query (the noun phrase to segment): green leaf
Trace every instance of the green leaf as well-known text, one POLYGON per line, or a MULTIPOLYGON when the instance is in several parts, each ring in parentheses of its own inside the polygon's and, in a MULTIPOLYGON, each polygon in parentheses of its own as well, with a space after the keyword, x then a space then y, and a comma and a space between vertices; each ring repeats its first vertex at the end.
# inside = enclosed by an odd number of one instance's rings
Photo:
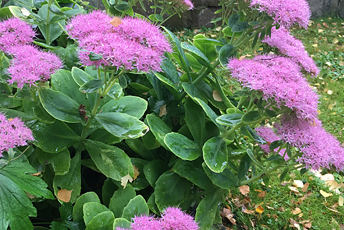
POLYGON ((208 167, 213 171, 219 173, 223 171, 227 166, 228 162, 228 155, 226 143, 224 139, 220 137, 213 137, 206 142, 203 147, 203 154, 204 160, 208 167))
POLYGON ((151 130, 148 132, 142 137, 141 138, 144 144, 145 148, 150 149, 148 150, 153 150, 159 148, 161 145, 157 140, 153 133, 152 134, 151 130))
POLYGON ((250 157, 249 158, 248 154, 246 154, 241 158, 239 167, 238 172, 238 179, 241 180, 244 178, 247 172, 248 171, 252 161, 250 157))
POLYGON ((95 202, 100 203, 100 201, 98 195, 94 192, 88 192, 83 194, 77 199, 73 208, 73 220, 75 221, 79 221, 83 219, 83 205, 89 202, 95 202))
POLYGON ((18 107, 22 105, 22 101, 17 99, 13 97, 4 96, 0 96, 0 107, 3 108, 8 108, 6 109, 14 108, 18 107))
POLYGON ((211 108, 211 107, 207 105, 204 101, 198 98, 191 98, 200 105, 210 120, 221 130, 225 129, 224 128, 224 127, 217 123, 216 120, 218 116, 211 108))
MULTIPOLYGON (((11 15, 12 17, 12 14, 10 10, 9 11, 9 7, 4 7, 0 9, 0 17, 1 19, 10 17, 11 15)), ((0 0, 0 4, 1 6, 1 2, 0 0)))
POLYGON ((156 194, 152 193, 147 202, 147 204, 150 210, 154 213, 158 215, 160 214, 160 212, 155 202, 155 195, 156 194))
POLYGON ((41 149, 45 152, 52 153, 57 153, 67 149, 68 148, 79 141, 80 137, 76 134, 64 123, 59 121, 56 121, 52 124, 38 123, 38 122, 30 126, 31 131, 32 130, 34 138, 35 138, 34 145, 41 149))
POLYGON ((156 156, 148 149, 146 147, 141 139, 126 139, 125 142, 129 147, 131 149, 139 155, 144 159, 147 160, 151 160, 155 159, 156 156))
POLYGON ((90 52, 90 54, 88 56, 91 61, 97 61, 103 59, 103 57, 99 54, 92 52, 90 52))
POLYGON ((129 9, 129 4, 126 2, 122 1, 122 4, 116 5, 114 6, 116 10, 123 12, 129 9))
POLYGON ((236 52, 236 48, 229 44, 227 44, 222 47, 219 52, 219 60, 221 64, 225 69, 228 63, 230 58, 235 56, 237 51, 236 52))
POLYGON ((179 176, 183 177, 205 190, 209 189, 213 186, 212 182, 205 173, 199 161, 187 162, 189 161, 178 160, 173 167, 173 171, 179 175, 179 176))
POLYGON ((181 204, 187 197, 190 191, 192 184, 187 180, 181 177, 177 174, 173 172, 166 172, 162 174, 156 182, 155 192, 155 197, 156 203, 160 211, 162 211, 166 208, 172 206, 177 206, 181 204))
POLYGON ((165 57, 161 65, 161 67, 167 78, 172 81, 175 85, 178 85, 180 83, 180 79, 179 75, 180 75, 176 68, 175 64, 173 63, 169 55, 165 55, 165 57))
POLYGON ((144 198, 140 195, 138 195, 130 200, 126 207, 123 210, 122 218, 124 218, 128 220, 130 220, 136 216, 141 216, 143 215, 148 216, 149 214, 149 209, 147 204, 144 198))
POLYGON ((248 22, 239 22, 237 23, 232 27, 231 28, 233 32, 241 32, 251 27, 248 22))
POLYGON ((266 109, 265 112, 269 117, 276 117, 278 115, 275 111, 268 109, 266 109))
POLYGON ((269 150, 272 151, 277 148, 281 146, 283 143, 283 141, 282 140, 278 140, 273 142, 269 145, 269 150))
POLYGON ((64 16, 65 15, 60 9, 60 8, 55 5, 51 4, 53 5, 51 5, 48 7, 49 11, 50 11, 55 14, 58 15, 64 16))
POLYGON ((228 18, 228 22, 227 23, 229 27, 232 27, 238 23, 240 19, 240 15, 238 14, 233 14, 228 18))
POLYGON ((185 103, 185 120, 188 127, 194 139, 199 145, 203 146, 205 139, 205 114, 202 108, 191 99, 190 98, 186 98, 185 103))
POLYGON ((134 177, 134 171, 130 159, 125 152, 121 149, 117 147, 108 145, 104 143, 90 140, 85 140, 85 146, 91 157, 94 162, 100 171, 107 177, 111 178, 115 180, 120 181, 122 177, 126 176, 128 173, 132 177, 134 177))
POLYGON ((79 86, 81 86, 87 82, 88 82, 93 79, 94 79, 91 75, 84 71, 76 67, 73 67, 71 73, 74 80, 79 86))
POLYGON ((167 85, 171 87, 177 91, 178 91, 178 88, 176 86, 171 80, 157 72, 153 71, 155 72, 153 72, 156 77, 161 81, 167 85))
POLYGON ((145 165, 143 171, 146 178, 150 185, 154 188, 157 180, 161 175, 162 174, 169 169, 166 163, 160 160, 154 160, 152 161, 151 161, 145 165))
POLYGON ((1 215, 0 222, 0 229, 8 229, 9 224, 12 230, 20 230, 25 229, 29 230, 34 228, 33 227, 28 217, 28 216, 35 217, 37 214, 36 210, 26 194, 22 189, 11 180, 4 175, 0 174, 0 217, 1 215), (21 227, 25 226, 25 228, 21 227))
POLYGON ((215 46, 223 46, 223 45, 220 41, 213 39, 208 38, 200 33, 193 38, 193 42, 194 46, 198 48, 208 59, 211 62, 215 61, 217 58, 217 52, 215 46))
POLYGON ((200 60, 201 64, 210 68, 212 67, 211 63, 207 57, 203 54, 201 50, 200 50, 196 47, 185 42, 183 42, 182 44, 181 42, 181 47, 186 50, 193 54, 193 55, 197 57, 198 60, 200 60))
POLYGON ((184 160, 187 160, 192 161, 196 159, 202 154, 202 150, 201 149, 197 143, 178 133, 176 133, 172 132, 167 134, 164 139, 165 143, 170 150, 171 151, 177 156, 184 160))
POLYGON ((114 193, 110 200, 109 207, 109 209, 113 212, 115 216, 122 216, 124 208, 126 207, 130 200, 134 198, 136 195, 136 193, 133 187, 129 184, 127 184, 127 185, 125 188, 121 187, 117 190, 114 193))
MULTIPOLYGON (((118 187, 113 181, 111 178, 106 178, 104 182, 102 188, 102 203, 108 207, 109 207, 110 200, 114 193, 118 188, 118 187)), ((116 183, 118 183, 117 181, 116 183)))
POLYGON ((79 113, 78 109, 80 105, 77 102, 61 92, 55 91, 49 88, 40 88, 38 91, 39 97, 42 104, 44 108, 50 115, 59 120, 70 123, 79 123, 83 122, 82 118, 79 113))
POLYGON ((241 119, 243 115, 244 114, 237 113, 233 113, 231 114, 226 114, 219 117, 215 120, 220 124, 226 126, 233 126, 238 124, 241 123, 241 119))
POLYGON ((101 113, 96 115, 96 120, 111 134, 120 138, 127 139, 132 138, 130 139, 138 138, 142 136, 147 132, 149 128, 142 122, 136 118, 127 114, 115 112, 109 112, 107 113, 101 113))
POLYGON ((93 218, 100 213, 107 211, 109 211, 109 209, 105 206, 101 204, 98 202, 88 202, 83 205, 83 218, 86 225, 87 226, 92 219, 93 218))
POLYGON ((86 227, 86 230, 112 230, 113 228, 113 224, 115 219, 114 214, 110 211, 105 211, 103 212, 102 212, 93 217, 86 227))
POLYGON ((55 154, 47 153, 38 148, 35 148, 35 151, 41 164, 43 165, 47 164, 51 164, 53 169, 54 169, 55 175, 64 175, 68 173, 70 166, 71 157, 70 159, 70 153, 67 149, 55 154))
POLYGON ((218 186, 223 189, 233 189, 238 187, 239 185, 238 179, 237 178, 229 168, 227 166, 221 173, 217 173, 210 170, 204 162, 202 165, 205 172, 213 183, 214 184, 217 186, 218 186))
POLYGON ((49 114, 43 107, 41 104, 37 104, 33 109, 34 114, 38 121, 45 123, 52 124, 57 120, 49 114))
POLYGON ((248 126, 247 125, 245 126, 241 126, 240 131, 242 134, 247 136, 253 140, 254 140, 261 144, 266 144, 266 141, 261 138, 257 133, 248 126))
POLYGON ((261 118, 261 116, 259 112, 257 111, 250 111, 245 114, 244 114, 242 118, 242 122, 246 124, 253 124, 259 122, 259 121, 261 118))
POLYGON ((53 185, 55 196, 57 195, 58 190, 63 189, 69 190, 70 191, 72 190, 70 202, 73 203, 75 202, 77 198, 80 194, 81 188, 81 155, 82 154, 78 153, 72 159, 70 164, 70 168, 67 174, 63 175, 56 175, 53 180, 53 185))
POLYGON ((207 98, 202 94, 204 93, 201 93, 197 87, 190 83, 188 83, 184 82, 183 84, 182 82, 182 86, 187 94, 193 99, 196 98, 198 98, 204 101, 207 101, 207 98))
POLYGON ((28 162, 19 160, 12 161, 4 167, 0 169, 0 173, 10 179, 18 186, 23 190, 28 193, 39 198, 43 197, 47 199, 54 199, 53 194, 47 189, 47 185, 41 178, 31 175, 37 173, 37 172, 28 162))
POLYGON ((113 229, 116 230, 116 228, 130 229, 131 225, 131 222, 126 219, 122 218, 116 218, 113 224, 113 229))
POLYGON ((287 174, 289 170, 288 166, 287 168, 284 169, 279 178, 279 179, 281 183, 287 174))
POLYGON ((84 93, 91 93, 96 91, 103 86, 104 82, 103 80, 97 79, 93 79, 89 81, 80 86, 79 90, 84 93))
POLYGON ((117 100, 111 100, 103 106, 101 108, 102 113, 112 112, 123 113, 130 115, 139 119, 140 118, 142 117, 147 109, 148 105, 147 101, 139 97, 133 96, 124 96, 126 97, 122 97, 117 100))
POLYGON ((172 131, 170 127, 168 127, 166 123, 161 120, 161 119, 157 117, 152 114, 150 114, 146 116, 147 122, 150 129, 156 138, 159 143, 166 149, 168 150, 169 149, 166 145, 164 141, 165 136, 166 134, 171 132, 172 131))
POLYGON ((209 230, 213 224, 216 214, 219 208, 218 205, 221 201, 223 199, 222 197, 224 192, 220 189, 219 189, 214 192, 208 194, 202 199, 197 208, 196 213, 195 220, 198 224, 199 222, 200 230, 209 230))
POLYGON ((264 168, 258 161, 254 156, 252 150, 248 148, 247 151, 248 156, 251 158, 251 159, 258 167, 263 168, 264 168))
MULTIPOLYGON (((49 45, 63 33, 63 28, 62 29, 60 26, 61 24, 64 28, 65 24, 65 20, 64 20, 57 23, 48 24, 46 23, 40 23, 38 26, 41 32, 45 39, 47 44, 49 44, 49 45)), ((45 22, 50 21, 56 14, 52 12, 51 11, 48 15, 48 4, 45 4, 39 9, 38 14, 45 22), (47 17, 49 14, 49 20, 47 17)))

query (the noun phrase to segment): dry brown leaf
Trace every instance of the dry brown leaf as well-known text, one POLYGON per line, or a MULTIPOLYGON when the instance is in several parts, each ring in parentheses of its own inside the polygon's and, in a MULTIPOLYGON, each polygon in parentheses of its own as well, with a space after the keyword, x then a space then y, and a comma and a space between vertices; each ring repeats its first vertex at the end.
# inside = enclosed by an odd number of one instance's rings
POLYGON ((278 211, 283 212, 285 212, 284 206, 283 208, 282 205, 279 209, 278 207, 278 211))
POLYGON ((250 192, 250 189, 248 185, 242 185, 244 186, 240 186, 239 189, 240 193, 245 196, 250 192))
POLYGON ((166 104, 162 106, 161 105, 160 110, 159 117, 161 117, 167 114, 166 104))
POLYGON ((301 213, 301 209, 297 207, 297 208, 294 209, 296 210, 292 210, 291 213, 295 215, 296 215, 301 213))
POLYGON ((121 178, 121 187, 122 185, 124 189, 125 188, 129 180, 130 183, 131 181, 132 183, 133 179, 128 173, 127 175, 121 178))
POLYGON ((134 172, 134 176, 133 180, 135 180, 140 174, 139 168, 138 168, 134 165, 133 164, 134 172))
POLYGON ((266 195, 266 191, 263 191, 257 195, 259 198, 264 198, 266 195))
POLYGON ((114 26, 114 27, 118 27, 119 25, 123 23, 121 19, 117 17, 114 17, 110 22, 110 24, 114 26))
POLYGON ((213 90, 213 98, 216 102, 217 101, 221 102, 222 100, 222 99, 218 90, 213 90))
POLYGON ((302 192, 306 192, 309 186, 309 183, 304 184, 304 187, 302 188, 302 192))
POLYGON ((234 218, 234 214, 232 214, 231 210, 226 208, 223 208, 223 212, 222 210, 221 215, 222 216, 226 218, 234 225, 236 225, 236 220, 234 218))
POLYGON ((62 189, 58 191, 57 194, 57 198, 62 201, 67 203, 69 202, 71 198, 71 194, 73 190, 62 189))
POLYGON ((333 195, 332 193, 328 193, 322 190, 320 190, 320 194, 324 197, 326 198, 333 195))
POLYGON ((291 227, 294 227, 298 229, 299 230, 300 230, 300 226, 298 222, 291 218, 289 220, 290 224, 291 222, 291 227))
POLYGON ((42 170, 41 172, 38 172, 30 175, 38 177, 39 176, 42 174, 42 170))
POLYGON ((259 205, 256 209, 255 211, 259 213, 263 213, 264 212, 264 208, 263 207, 259 205))
POLYGON ((307 227, 309 230, 312 226, 311 222, 308 222, 303 225, 306 229, 307 227))

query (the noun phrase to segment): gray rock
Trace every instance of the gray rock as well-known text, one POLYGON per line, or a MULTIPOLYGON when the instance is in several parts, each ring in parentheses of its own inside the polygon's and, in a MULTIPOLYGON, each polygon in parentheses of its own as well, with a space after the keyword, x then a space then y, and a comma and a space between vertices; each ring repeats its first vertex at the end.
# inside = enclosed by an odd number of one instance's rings
POLYGON ((338 8, 339 0, 308 0, 309 5, 311 9, 312 15, 312 19, 320 17, 328 16, 332 16, 337 15, 338 11, 338 8))
POLYGON ((343 20, 344 18, 344 0, 340 0, 338 8, 338 16, 342 18, 343 20))

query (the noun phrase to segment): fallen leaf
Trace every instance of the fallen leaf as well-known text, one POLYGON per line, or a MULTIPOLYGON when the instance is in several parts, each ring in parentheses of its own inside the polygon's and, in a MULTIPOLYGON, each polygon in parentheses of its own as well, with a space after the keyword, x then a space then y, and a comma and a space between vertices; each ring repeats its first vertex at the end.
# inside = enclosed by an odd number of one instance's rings
POLYGON ((263 191, 257 195, 259 198, 264 198, 266 195, 266 191, 263 191))
POLYGON ((332 90, 328 90, 327 93, 327 94, 332 95, 333 91, 332 90))
POLYGON ((249 210, 244 206, 242 206, 242 212, 248 214, 254 214, 255 211, 253 210, 249 210))
POLYGON ((325 30, 322 29, 318 29, 318 33, 321 33, 325 30))
POLYGON ((30 175, 35 176, 36 176, 36 177, 41 175, 42 173, 42 171, 38 172, 30 175))
POLYGON ((326 28, 330 28, 329 27, 324 21, 323 24, 326 28))
POLYGON ((302 188, 302 192, 306 192, 309 186, 309 183, 304 184, 304 187, 302 188))
POLYGON ((298 229, 299 230, 300 230, 300 226, 298 222, 291 218, 289 220, 290 224, 291 222, 291 227, 294 227, 298 229))
POLYGON ((167 114, 166 104, 162 106, 161 105, 160 110, 159 117, 161 117, 167 114))
POLYGON ((344 201, 344 197, 343 196, 339 196, 338 204, 339 206, 343 206, 344 201))
POLYGON ((326 174, 321 176, 320 175, 320 179, 324 181, 333 180, 335 180, 334 176, 332 175, 334 174, 326 174))
POLYGON ((279 209, 278 207, 278 211, 283 212, 285 212, 285 210, 283 206, 282 205, 279 209))
POLYGON ((114 17, 110 22, 110 24, 114 26, 114 27, 118 27, 119 25, 123 23, 121 19, 117 17, 114 17))
POLYGON ((334 190, 340 188, 340 185, 334 180, 327 180, 329 181, 325 181, 325 185, 329 186, 330 191, 331 190, 334 190))
POLYGON ((219 214, 222 214, 220 215, 226 218, 234 225, 236 225, 236 220, 234 218, 234 214, 232 214, 231 210, 226 208, 223 208, 223 211, 219 214))
POLYGON ((332 193, 328 193, 322 190, 320 190, 320 194, 324 197, 326 198, 333 195, 332 193))
POLYGON ((30 11, 29 12, 26 8, 22 7, 24 8, 21 8, 21 11, 23 15, 27 17, 31 14, 30 11))
POLYGON ((295 193, 299 193, 298 189, 297 188, 292 186, 288 186, 288 187, 291 191, 295 193))
POLYGON ((248 185, 244 185, 239 187, 239 191, 240 191, 242 195, 246 196, 250 191, 250 189, 248 185))
POLYGON ((300 180, 294 180, 292 185, 295 187, 302 188, 304 187, 304 185, 302 181, 300 180))
POLYGON ((133 164, 134 172, 134 176, 133 180, 137 180, 136 179, 140 174, 140 172, 138 168, 134 165, 133 164))
POLYGON ((309 230, 312 226, 311 222, 308 222, 303 225, 306 229, 307 227, 309 230))
POLYGON ((288 181, 284 181, 280 184, 283 186, 285 186, 289 183, 291 182, 288 181))
POLYGON ((333 44, 336 44, 340 41, 336 38, 334 38, 332 41, 333 44))
POLYGON ((67 203, 69 202, 71 198, 71 194, 73 190, 62 189, 58 191, 57 194, 57 198, 62 201, 67 203))
POLYGON ((264 208, 263 207, 259 205, 256 209, 255 211, 259 213, 263 213, 264 212, 264 208))
POLYGON ((121 184, 123 187, 124 188, 125 188, 129 180, 130 183, 131 181, 132 183, 133 179, 128 173, 127 175, 121 178, 121 184))
POLYGON ((301 209, 297 207, 297 208, 294 209, 296 210, 292 210, 291 213, 295 215, 296 215, 301 213, 301 209))
POLYGON ((213 99, 216 101, 220 101, 221 103, 222 99, 218 90, 213 90, 213 99))

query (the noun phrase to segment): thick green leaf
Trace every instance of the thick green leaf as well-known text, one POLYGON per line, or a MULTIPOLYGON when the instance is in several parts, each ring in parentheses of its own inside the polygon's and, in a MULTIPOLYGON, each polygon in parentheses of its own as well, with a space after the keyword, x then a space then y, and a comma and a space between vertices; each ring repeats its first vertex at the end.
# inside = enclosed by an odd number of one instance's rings
POLYGON ((217 123, 216 120, 218 116, 212 109, 211 107, 207 105, 204 101, 198 98, 193 98, 193 100, 199 104, 202 108, 210 120, 217 126, 218 126, 219 129, 223 130, 224 128, 224 127, 217 123))
POLYGON ((228 22, 227 23, 229 27, 232 27, 238 23, 240 19, 240 15, 238 14, 233 14, 228 18, 228 22))
POLYGON ((182 44, 181 42, 181 47, 186 50, 193 54, 193 55, 197 57, 198 60, 200 60, 200 63, 203 65, 211 68, 212 67, 211 63, 207 57, 203 54, 201 50, 200 50, 196 47, 185 42, 183 42, 182 44))
POLYGON ((187 160, 192 161, 198 158, 202 153, 202 151, 200 147, 197 143, 178 133, 177 133, 171 132, 173 133, 169 133, 165 136, 164 141, 168 148, 177 156, 184 160, 187 160))
POLYGON ((8 164, 4 167, 0 169, 0 173, 5 176, 11 180, 24 191, 34 196, 47 198, 48 199, 54 199, 53 194, 47 188, 48 185, 40 178, 32 175, 38 172, 26 161, 22 161, 19 159, 14 161, 13 161, 8 164))
POLYGON ((205 173, 199 161, 187 162, 189 161, 178 160, 173 167, 173 171, 179 175, 179 176, 183 177, 205 190, 206 190, 212 187, 213 185, 211 181, 205 173))
POLYGON ((131 225, 131 222, 124 218, 116 218, 113 224, 113 230, 116 230, 116 228, 130 229, 131 225))
POLYGON ((154 71, 155 76, 162 82, 171 87, 175 90, 178 91, 178 89, 176 85, 171 80, 159 73, 154 71))
POLYGON ((73 220, 75 221, 79 221, 83 219, 83 205, 89 202, 96 202, 100 204, 100 201, 98 195, 94 192, 88 192, 83 194, 77 199, 73 208, 73 220))
POLYGON ((165 122, 164 122, 159 118, 152 114, 150 114, 146 116, 147 122, 150 129, 156 138, 159 143, 166 149, 168 150, 169 149, 166 145, 164 141, 165 135, 171 132, 172 131, 170 127, 169 128, 165 122))
POLYGON ((129 184, 127 184, 127 185, 125 188, 121 187, 117 190, 114 193, 110 200, 109 207, 109 209, 113 212, 115 216, 122 216, 123 212, 123 209, 127 206, 128 202, 136 196, 136 193, 133 187, 129 184))
POLYGON ((57 195, 58 190, 63 189, 69 190, 70 191, 72 190, 70 202, 73 203, 75 202, 81 191, 81 155, 82 154, 78 153, 72 159, 70 164, 70 168, 67 174, 63 175, 56 175, 53 180, 53 186, 55 195, 57 195))
POLYGON ((94 217, 100 213, 107 211, 109 211, 109 209, 105 206, 101 204, 98 202, 88 202, 83 205, 83 219, 86 225, 87 226, 92 219, 94 217))
POLYGON ((186 98, 185 105, 185 117, 186 123, 194 139, 198 144, 202 146, 204 144, 205 138, 205 114, 202 108, 191 99, 190 98, 186 98))
MULTIPOLYGON (((0 9, 0 16, 1 20, 3 18, 7 18, 11 16, 12 16, 12 14, 10 10, 9 11, 9 7, 4 7, 0 9)), ((0 4, 1 6, 1 2, 0 0, 0 4)))
POLYGON ((0 112, 5 113, 7 118, 12 118, 19 117, 21 120, 26 121, 31 121, 36 119, 34 115, 33 117, 33 114, 30 114, 16 110, 12 109, 0 108, 0 112))
POLYGON ((251 27, 248 22, 239 22, 237 23, 232 27, 231 28, 233 32, 241 32, 251 27))
POLYGON ((198 48, 208 59, 211 63, 212 62, 216 60, 218 55, 217 56, 216 46, 223 46, 223 45, 220 41, 213 39, 207 38, 205 35, 199 34, 193 38, 193 42, 194 46, 198 48))
POLYGON ((87 82, 88 82, 93 79, 94 79, 90 74, 76 67, 73 67, 71 73, 74 80, 79 86, 81 86, 87 82))
POLYGON ((55 14, 58 15, 64 16, 64 14, 60 9, 60 8, 52 4, 52 5, 48 7, 49 11, 50 11, 55 14))
POLYGON ((203 147, 203 157, 205 162, 210 169, 215 172, 218 173, 222 172, 227 166, 228 162, 228 155, 226 143, 224 139, 220 137, 213 137, 206 142, 203 147))
POLYGON ((155 136, 154 135, 151 130, 148 132, 142 137, 141 138, 144 144, 147 149, 152 150, 159 148, 161 145, 157 140, 155 136))
POLYGON ((242 120, 243 123, 248 124, 253 124, 259 122, 259 121, 261 118, 261 116, 259 112, 257 111, 250 111, 243 115, 242 120))
POLYGON ((131 162, 137 169, 135 170, 138 170, 139 174, 137 177, 131 184, 135 190, 136 191, 138 191, 146 188, 150 185, 145 176, 143 172, 144 167, 149 161, 144 160, 140 158, 131 158, 131 162))
POLYGON ((209 230, 213 224, 216 214, 219 208, 218 206, 220 202, 221 202, 223 198, 222 197, 224 192, 220 189, 216 191, 208 194, 202 199, 197 208, 196 211, 195 221, 200 224, 199 225, 201 230, 209 230))
POLYGON ((187 94, 192 98, 198 98, 204 101, 207 101, 207 98, 201 93, 197 87, 190 83, 188 83, 184 82, 183 84, 182 82, 182 86, 187 94))
POLYGON ((239 185, 237 177, 235 176, 231 170, 227 166, 221 173, 217 173, 210 170, 204 162, 202 165, 205 172, 213 183, 223 189, 233 189, 238 187, 239 185))
POLYGON ((39 161, 43 165, 47 164, 47 163, 52 165, 53 169, 54 169, 55 175, 64 175, 68 173, 70 166, 71 157, 70 159, 70 153, 67 149, 62 151, 58 153, 53 154, 45 152, 38 148, 35 148, 35 152, 37 153, 39 161))
POLYGON ((149 128, 142 122, 135 117, 131 116, 127 114, 115 112, 109 112, 107 113, 101 113, 96 115, 96 120, 111 134, 120 138, 127 139, 131 139, 138 138, 142 136, 147 132, 149 128))
POLYGON ((104 82, 103 80, 97 79, 93 79, 89 81, 80 86, 79 90, 83 93, 91 93, 96 91, 103 86, 104 82))
POLYGON ((14 108, 18 107, 22 105, 22 101, 17 99, 13 97, 3 96, 1 94, 0 99, 0 107, 3 108, 8 108, 6 109, 14 108))
POLYGON ((104 182, 102 188, 102 195, 101 193, 102 199, 102 203, 108 207, 109 207, 110 200, 114 193, 119 187, 115 184, 111 178, 106 178, 104 182))
POLYGON ((226 114, 219 117, 215 120, 220 124, 226 126, 233 126, 237 124, 241 123, 241 119, 243 115, 244 114, 237 113, 233 113, 231 114, 226 114))
POLYGON ((85 140, 85 146, 91 157, 94 162, 100 171, 106 176, 115 180, 120 181, 122 177, 126 176, 129 172, 130 177, 134 177, 134 171, 130 159, 125 152, 121 149, 117 147, 108 145, 104 143, 90 140, 85 140))
POLYGON ((250 150, 248 147, 247 152, 248 155, 251 159, 258 167, 263 168, 264 168, 258 161, 254 156, 254 155, 251 149, 250 150))
MULTIPOLYGON (((40 23, 38 26, 41 32, 45 39, 47 44, 50 44, 56 39, 63 33, 63 28, 62 29, 60 25, 63 27, 65 26, 65 20, 63 20, 58 23, 53 23, 49 24, 45 23, 40 23)), ((52 12, 51 11, 48 15, 49 8, 48 10, 48 4, 45 4, 39 9, 38 14, 44 21, 50 21, 56 14, 52 12), (49 20, 47 17, 49 14, 49 20)))
POLYGON ((11 180, 4 175, 0 174, 0 198, 1 196, 0 203, 0 229, 7 230, 9 224, 12 230, 21 230, 25 229, 30 230, 34 228, 29 220, 28 216, 35 217, 37 214, 36 210, 26 194, 22 189, 11 180), (24 226, 27 228, 20 228, 24 226))
POLYGON ((80 137, 74 133, 72 129, 71 129, 64 123, 59 121, 55 121, 54 124, 36 123, 30 126, 31 131, 32 130, 35 140, 34 145, 38 147, 44 151, 50 153, 57 153, 67 149, 68 148, 79 141, 80 137))
POLYGON ((169 169, 166 163, 160 160, 154 160, 152 161, 151 161, 145 165, 143 171, 146 178, 150 185, 154 188, 157 180, 161 175, 162 174, 169 169))
POLYGON ((45 123, 51 124, 55 122, 57 120, 49 114, 43 107, 41 104, 37 104, 33 109, 34 114, 38 121, 45 123))
POLYGON ((222 66, 226 68, 227 65, 230 58, 236 55, 236 50, 232 45, 228 44, 222 47, 219 52, 219 60, 222 66))
POLYGON ((283 143, 283 141, 282 140, 278 140, 273 142, 269 145, 269 150, 272 151, 277 148, 281 146, 283 143))
POLYGON ((160 212, 155 202, 155 195, 156 194, 152 193, 147 202, 147 204, 150 210, 151 211, 156 214, 159 215, 160 213, 160 212))
POLYGON ((181 177, 177 174, 173 172, 168 171, 161 175, 156 182, 155 192, 155 197, 156 203, 160 211, 162 211, 166 208, 172 206, 177 206, 181 204, 187 197, 190 191, 192 184, 187 180, 181 177))
POLYGON ((147 109, 148 105, 147 101, 139 97, 133 96, 124 96, 126 97, 122 97, 117 100, 111 100, 103 106, 101 108, 102 113, 112 112, 123 113, 130 115, 139 119, 140 118, 142 117, 147 109))
POLYGON ((169 55, 167 54, 166 54, 164 59, 161 65, 161 67, 167 78, 172 81, 175 85, 178 85, 180 83, 180 79, 179 75, 180 75, 176 68, 175 64, 173 63, 169 55))
POLYGON ((131 149, 139 155, 144 159, 147 160, 151 160, 155 159, 156 156, 148 149, 146 147, 141 139, 126 139, 125 142, 129 147, 131 149))
POLYGON ((38 91, 39 97, 42 104, 44 108, 50 115, 59 120, 70 123, 79 123, 84 122, 80 114, 79 113, 79 108, 80 104, 79 104, 74 100, 68 96, 63 93, 56 91, 53 90, 49 88, 40 88, 38 91))
MULTIPOLYGON (((103 212, 102 212, 93 217, 86 227, 86 230, 111 230, 113 229, 113 225, 115 218, 114 214, 110 211, 105 211, 103 212)), ((87 205, 86 203, 85 205, 87 205)))
POLYGON ((247 172, 248 171, 252 161, 250 157, 249 158, 248 154, 246 154, 241 158, 239 167, 238 172, 238 179, 241 180, 244 178, 247 172))
POLYGON ((261 138, 256 132, 247 125, 245 126, 241 126, 240 131, 243 135, 250 137, 251 139, 256 141, 261 144, 266 144, 266 141, 261 138))
POLYGON ((147 204, 144 198, 140 195, 138 195, 130 200, 126 207, 123 210, 122 218, 124 218, 128 220, 130 220, 136 216, 141 216, 143 215, 148 216, 149 214, 149 209, 147 204))

